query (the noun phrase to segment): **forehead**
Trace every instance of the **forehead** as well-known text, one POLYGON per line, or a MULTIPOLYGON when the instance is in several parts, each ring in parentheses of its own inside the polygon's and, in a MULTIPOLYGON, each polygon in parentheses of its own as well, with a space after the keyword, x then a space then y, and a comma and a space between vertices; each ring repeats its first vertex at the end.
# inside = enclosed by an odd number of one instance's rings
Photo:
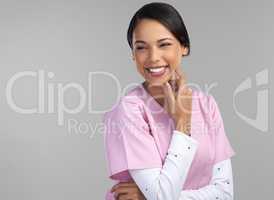
POLYGON ((163 25, 159 22, 155 20, 147 19, 142 19, 137 25, 134 30, 133 35, 133 42, 137 40, 142 40, 146 42, 155 42, 160 39, 163 38, 169 37, 174 39, 174 37, 172 33, 163 25))

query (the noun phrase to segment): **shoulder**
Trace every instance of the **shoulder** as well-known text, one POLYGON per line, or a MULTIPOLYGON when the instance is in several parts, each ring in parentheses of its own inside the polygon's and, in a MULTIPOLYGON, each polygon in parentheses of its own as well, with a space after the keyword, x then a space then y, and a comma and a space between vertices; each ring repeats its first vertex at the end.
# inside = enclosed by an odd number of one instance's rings
POLYGON ((138 118, 143 117, 145 116, 143 94, 141 89, 140 86, 136 86, 119 99, 108 112, 105 112, 103 116, 103 120, 111 119, 113 120, 115 119, 126 118, 134 120, 134 118, 138 118))
POLYGON ((211 120, 215 120, 220 117, 220 114, 218 104, 213 94, 212 94, 208 92, 196 89, 194 89, 193 92, 194 105, 197 111, 198 109, 203 115, 211 120))
POLYGON ((212 101, 213 96, 210 94, 208 92, 197 89, 192 89, 193 93, 193 100, 194 104, 200 108, 200 109, 207 110, 209 107, 212 101))

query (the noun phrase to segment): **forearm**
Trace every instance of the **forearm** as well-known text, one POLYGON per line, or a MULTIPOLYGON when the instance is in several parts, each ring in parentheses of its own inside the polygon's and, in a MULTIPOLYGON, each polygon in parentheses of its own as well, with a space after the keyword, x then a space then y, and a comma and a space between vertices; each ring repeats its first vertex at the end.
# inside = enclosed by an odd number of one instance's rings
POLYGON ((198 143, 193 139, 188 136, 181 133, 176 130, 173 134, 169 149, 168 150, 168 154, 166 158, 162 168, 145 169, 135 170, 130 170, 130 173, 136 183, 145 196, 147 200, 167 200, 169 199, 176 200, 180 198, 181 189, 185 181, 191 164, 197 149, 198 143))
POLYGON ((233 179, 231 161, 230 159, 223 161, 214 165, 213 171, 213 175, 209 185, 208 185, 197 190, 185 190, 181 191, 180 198, 180 200, 217 200, 215 199, 222 200, 233 200, 233 179))

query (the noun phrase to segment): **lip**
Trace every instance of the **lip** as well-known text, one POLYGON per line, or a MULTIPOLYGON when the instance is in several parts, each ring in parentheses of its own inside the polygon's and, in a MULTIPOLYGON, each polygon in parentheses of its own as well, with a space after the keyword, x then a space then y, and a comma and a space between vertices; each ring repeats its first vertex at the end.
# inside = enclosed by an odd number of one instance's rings
POLYGON ((151 77, 159 77, 164 75, 169 67, 169 65, 164 65, 160 67, 150 67, 146 68, 145 69, 146 73, 151 77), (152 72, 148 69, 154 69, 161 68, 161 67, 165 67, 164 68, 162 71, 156 72, 152 72))

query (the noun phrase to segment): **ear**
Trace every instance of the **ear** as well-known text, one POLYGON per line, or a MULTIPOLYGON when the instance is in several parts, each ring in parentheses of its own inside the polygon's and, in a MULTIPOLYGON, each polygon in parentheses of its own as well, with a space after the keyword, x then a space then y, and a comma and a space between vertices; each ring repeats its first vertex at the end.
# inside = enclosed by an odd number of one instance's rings
POLYGON ((132 58, 134 62, 135 60, 135 55, 133 51, 132 52, 132 58))
POLYGON ((189 48, 184 46, 181 46, 181 54, 182 56, 186 56, 188 53, 189 52, 189 48))

